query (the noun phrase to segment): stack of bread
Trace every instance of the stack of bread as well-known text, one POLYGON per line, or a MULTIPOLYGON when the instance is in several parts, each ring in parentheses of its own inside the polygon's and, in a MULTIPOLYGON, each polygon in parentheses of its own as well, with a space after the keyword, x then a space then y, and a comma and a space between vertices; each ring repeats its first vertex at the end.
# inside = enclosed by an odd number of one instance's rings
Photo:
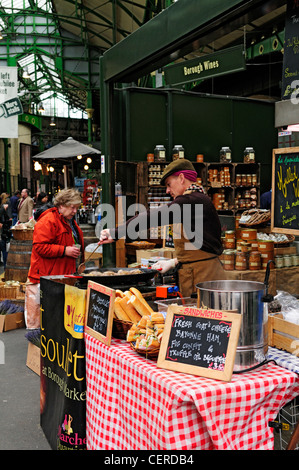
POLYGON ((114 317, 119 320, 134 323, 138 322, 142 317, 146 315, 150 315, 153 311, 149 304, 146 301, 139 290, 133 287, 132 287, 127 291, 123 292, 120 290, 116 290, 116 295, 114 307, 114 317))
POLYGON ((161 340, 164 329, 164 324, 165 322, 163 314, 159 312, 154 312, 148 303, 143 297, 141 293, 138 289, 132 287, 127 291, 123 292, 120 290, 116 290, 116 294, 114 306, 114 318, 120 321, 133 323, 127 333, 126 339, 136 351, 147 352, 159 350, 161 340))
POLYGON ((164 317, 162 313, 158 312, 153 312, 149 315, 144 315, 138 322, 134 323, 130 329, 127 333, 127 339, 131 344, 136 351, 142 351, 146 352, 157 351, 159 350, 162 337, 164 330, 164 317))

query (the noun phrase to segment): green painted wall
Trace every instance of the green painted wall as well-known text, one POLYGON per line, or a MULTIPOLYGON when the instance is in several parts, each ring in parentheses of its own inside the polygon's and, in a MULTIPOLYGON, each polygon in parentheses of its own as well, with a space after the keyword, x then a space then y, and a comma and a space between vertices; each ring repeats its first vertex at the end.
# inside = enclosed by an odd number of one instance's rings
POLYGON ((115 127, 117 136, 115 146, 115 159, 133 161, 145 161, 147 153, 152 153, 156 144, 165 144, 169 161, 171 160, 171 151, 174 144, 182 144, 185 149, 185 156, 194 162, 198 153, 204 154, 205 161, 210 162, 219 161, 219 151, 222 146, 231 146, 233 162, 243 162, 243 150, 248 146, 253 146, 256 152, 256 161, 262 164, 261 173, 261 190, 267 190, 271 183, 271 167, 272 149, 277 147, 277 131, 274 126, 274 103, 228 97, 212 96, 201 95, 189 92, 182 92, 175 90, 153 90, 137 88, 128 88, 116 92, 117 120, 115 127))

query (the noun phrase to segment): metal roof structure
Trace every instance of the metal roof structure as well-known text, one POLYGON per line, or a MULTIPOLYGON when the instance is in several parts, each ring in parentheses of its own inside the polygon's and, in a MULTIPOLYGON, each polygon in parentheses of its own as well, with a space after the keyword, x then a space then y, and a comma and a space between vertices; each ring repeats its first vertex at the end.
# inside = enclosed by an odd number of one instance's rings
MULTIPOLYGON (((99 106, 100 93, 99 66, 99 59, 105 52, 140 28, 166 8, 171 8, 176 0, 0 0, 0 66, 9 65, 19 67, 19 94, 25 111, 37 112, 41 103, 49 102, 48 115, 62 115, 62 108, 57 109, 58 98, 67 103, 69 108, 83 110, 99 106), (24 72, 29 73, 29 78, 24 78, 24 72)), ((266 46, 266 42, 277 38, 277 47, 281 49, 283 45, 280 34, 283 30, 287 0, 274 0, 265 4, 265 8, 261 8, 260 17, 252 22, 248 14, 248 22, 239 25, 231 30, 219 27, 209 43, 203 45, 177 60, 184 60, 222 49, 231 45, 243 43, 247 50, 253 52, 251 57, 264 56, 272 50, 266 46)), ((197 0, 204 4, 209 0, 197 0)))

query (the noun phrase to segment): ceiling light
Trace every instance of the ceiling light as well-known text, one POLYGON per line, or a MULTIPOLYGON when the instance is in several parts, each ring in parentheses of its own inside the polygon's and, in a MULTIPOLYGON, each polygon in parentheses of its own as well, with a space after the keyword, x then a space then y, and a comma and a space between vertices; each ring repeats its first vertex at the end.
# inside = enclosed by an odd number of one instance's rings
POLYGON ((92 161, 92 160, 89 156, 86 161, 88 161, 86 162, 90 164, 92 161))
POLYGON ((51 165, 49 169, 51 171, 49 172, 54 172, 54 169, 51 165))
POLYGON ((89 168, 89 166, 88 165, 84 165, 84 170, 88 170, 89 168))
POLYGON ((56 126, 56 124, 54 118, 52 117, 50 122, 50 126, 56 126))
POLYGON ((77 158, 79 160, 83 159, 82 158, 82 155, 78 155, 77 158))
POLYGON ((0 40, 4 38, 3 37, 1 30, 0 33, 0 40))
POLYGON ((38 112, 44 112, 45 110, 41 101, 38 108, 38 112))
POLYGON ((25 67, 23 70, 22 78, 23 77, 25 79, 29 79, 30 77, 28 69, 28 67, 25 67))

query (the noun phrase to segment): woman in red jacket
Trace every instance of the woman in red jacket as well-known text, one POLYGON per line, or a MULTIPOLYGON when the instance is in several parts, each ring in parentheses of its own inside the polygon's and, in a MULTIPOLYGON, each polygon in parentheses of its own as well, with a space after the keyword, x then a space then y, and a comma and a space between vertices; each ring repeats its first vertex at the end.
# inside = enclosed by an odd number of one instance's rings
POLYGON ((55 198, 53 207, 47 210, 41 214, 34 228, 31 262, 28 277, 29 282, 26 287, 25 316, 27 328, 38 328, 40 315, 39 308, 39 289, 40 277, 44 276, 72 274, 76 271, 76 259, 82 256, 80 261, 84 261, 84 244, 82 231, 74 219, 77 210, 81 204, 81 196, 75 189, 66 189, 59 192, 55 198))

